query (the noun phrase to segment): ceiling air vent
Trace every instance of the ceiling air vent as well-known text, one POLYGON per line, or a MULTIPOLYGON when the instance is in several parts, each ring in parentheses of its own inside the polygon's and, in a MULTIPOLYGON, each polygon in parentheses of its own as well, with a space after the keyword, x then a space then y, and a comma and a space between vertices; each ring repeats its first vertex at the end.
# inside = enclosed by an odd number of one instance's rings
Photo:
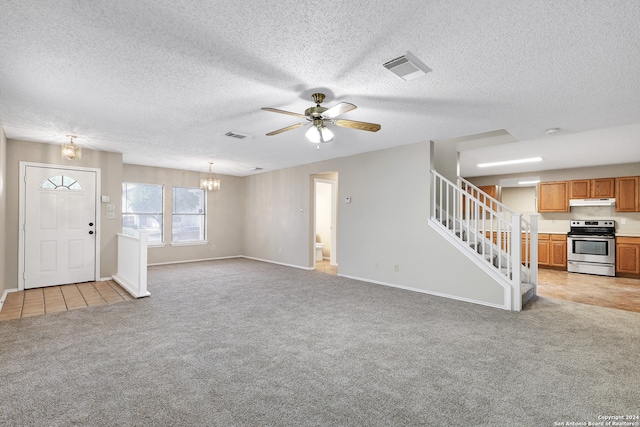
POLYGON ((425 75, 432 70, 408 51, 404 55, 384 63, 383 66, 400 78, 405 81, 412 80, 425 75))
POLYGON ((225 133, 225 137, 226 136, 238 139, 244 139, 249 137, 249 135, 243 134, 236 132, 228 131, 230 132, 225 133))

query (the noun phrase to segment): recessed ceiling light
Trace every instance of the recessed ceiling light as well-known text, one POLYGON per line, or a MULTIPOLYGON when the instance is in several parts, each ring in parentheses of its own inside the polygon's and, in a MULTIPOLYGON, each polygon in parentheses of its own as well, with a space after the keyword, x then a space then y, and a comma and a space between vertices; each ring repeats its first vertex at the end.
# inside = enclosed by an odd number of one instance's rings
POLYGON ((545 130, 545 133, 549 135, 555 134, 559 132, 560 132, 560 128, 554 127, 556 128, 549 128, 545 130))
POLYGON ((476 166, 482 168, 485 167, 500 166, 505 165, 525 163, 535 162, 542 161, 542 157, 534 157, 530 158, 517 159, 504 161, 502 161, 476 164, 478 165, 476 166))

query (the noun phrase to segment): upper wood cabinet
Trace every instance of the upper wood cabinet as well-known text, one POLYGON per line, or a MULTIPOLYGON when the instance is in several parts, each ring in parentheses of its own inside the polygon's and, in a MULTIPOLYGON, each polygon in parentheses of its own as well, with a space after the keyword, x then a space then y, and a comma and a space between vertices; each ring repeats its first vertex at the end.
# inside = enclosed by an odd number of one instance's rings
POLYGON ((569 192, 568 194, 569 186, 569 181, 560 181, 558 182, 542 182, 538 184, 538 212, 569 212, 569 192))
POLYGON ((616 212, 640 212, 639 199, 640 199, 639 190, 639 177, 623 177, 615 178, 616 198, 616 212))
POLYGON ((569 181, 570 187, 570 199, 576 199, 601 198, 611 198, 615 197, 615 178, 601 178, 599 179, 593 179, 575 180, 569 181))

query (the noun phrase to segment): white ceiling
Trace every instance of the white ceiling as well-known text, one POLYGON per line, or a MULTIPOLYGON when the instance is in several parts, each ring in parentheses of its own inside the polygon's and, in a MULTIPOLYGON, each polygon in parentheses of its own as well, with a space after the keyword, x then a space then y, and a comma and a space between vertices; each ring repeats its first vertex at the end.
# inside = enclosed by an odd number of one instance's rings
POLYGON ((536 170, 581 166, 583 157, 594 164, 640 162, 640 3, 636 0, 604 1, 589 0, 441 1, 412 0, 396 2, 378 0, 322 1, 152 0, 95 2, 23 0, 4 3, 0 15, 0 120, 9 138, 60 144, 69 132, 78 135, 77 144, 90 148, 121 152, 126 163, 205 171, 213 160, 215 172, 244 176, 255 166, 271 170, 426 140, 444 140, 480 134, 482 150, 468 141, 461 156, 463 175, 495 174, 510 170, 473 171, 473 162, 497 160, 502 156, 537 152, 547 163, 536 170), (342 118, 379 123, 383 128, 376 133, 334 127, 335 140, 318 150, 304 138, 305 127, 269 137, 265 133, 299 122, 298 118, 259 110, 272 107, 301 113, 313 104, 310 95, 318 90, 326 94, 325 107, 345 100, 360 107, 342 118), (434 71, 425 76, 405 83, 381 65, 407 51, 413 53, 434 71), (497 131, 500 149, 487 143, 486 133, 497 131), (614 150, 607 149, 616 134, 628 143, 614 150), (252 136, 241 141, 223 136, 229 130, 252 136), (560 127, 561 133, 547 137, 545 128, 560 127), (592 141, 601 148, 591 150, 592 141))

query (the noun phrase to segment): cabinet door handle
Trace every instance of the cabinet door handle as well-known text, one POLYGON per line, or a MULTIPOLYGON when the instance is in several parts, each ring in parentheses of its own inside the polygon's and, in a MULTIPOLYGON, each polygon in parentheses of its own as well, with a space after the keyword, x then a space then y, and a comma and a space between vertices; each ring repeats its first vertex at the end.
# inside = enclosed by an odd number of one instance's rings
POLYGON ((94 231, 92 230, 90 231, 89 232, 90 235, 94 234, 94 231))

